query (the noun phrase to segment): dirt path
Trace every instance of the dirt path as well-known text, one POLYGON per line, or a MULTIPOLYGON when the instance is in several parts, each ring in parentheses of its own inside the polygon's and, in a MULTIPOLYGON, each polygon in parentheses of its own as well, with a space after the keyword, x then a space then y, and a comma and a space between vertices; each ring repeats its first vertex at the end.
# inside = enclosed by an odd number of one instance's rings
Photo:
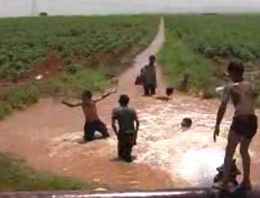
MULTIPOLYGON (((116 140, 115 135, 106 140, 100 140, 82 145, 76 142, 82 137, 82 128, 84 121, 81 109, 70 109, 51 99, 43 99, 37 104, 23 111, 16 113, 0 123, 0 150, 14 153, 26 159, 30 164, 39 169, 49 170, 58 173, 75 177, 83 180, 94 181, 101 187, 108 186, 114 189, 155 189, 175 187, 206 187, 211 185, 216 167, 222 164, 227 131, 230 123, 232 112, 230 108, 222 126, 222 136, 218 139, 218 143, 214 144, 212 140, 212 129, 214 125, 218 102, 214 100, 204 100, 176 93, 172 101, 168 102, 159 101, 146 97, 142 97, 142 87, 136 87, 133 83, 142 66, 146 64, 149 55, 157 53, 164 41, 164 27, 162 21, 158 34, 152 44, 136 58, 135 64, 119 77, 118 93, 99 103, 98 107, 101 118, 107 123, 111 134, 110 120, 112 108, 117 106, 118 95, 125 93, 131 96, 131 103, 138 111, 141 124, 137 147, 133 150, 137 158, 133 164, 127 164, 116 160, 116 140), (187 116, 191 117, 194 123, 191 129, 183 132, 178 126, 182 119, 187 116)), ((253 143, 251 152, 253 157, 252 174, 254 184, 260 186, 260 155, 258 151, 260 147, 260 138, 258 134, 253 143)), ((162 75, 158 68, 159 88, 159 93, 163 93, 162 75)))

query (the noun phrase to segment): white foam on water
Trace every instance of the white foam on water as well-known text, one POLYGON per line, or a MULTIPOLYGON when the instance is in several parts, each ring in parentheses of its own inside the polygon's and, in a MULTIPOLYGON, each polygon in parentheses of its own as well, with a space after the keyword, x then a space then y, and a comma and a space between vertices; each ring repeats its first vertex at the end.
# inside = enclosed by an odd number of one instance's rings
MULTIPOLYGON (((191 186, 198 187, 211 185, 213 178, 216 173, 216 168, 222 164, 223 160, 224 150, 226 142, 225 135, 218 138, 218 142, 214 144, 212 136, 216 117, 215 113, 206 108, 197 108, 196 104, 184 105, 180 108, 179 104, 156 101, 148 107, 141 110, 137 110, 139 119, 141 124, 138 135, 137 144, 133 151, 133 155, 138 157, 133 163, 144 163, 155 169, 163 170, 169 173, 173 179, 181 178, 191 186), (181 120, 187 116, 193 120, 192 126, 184 131, 180 127, 181 120)), ((83 145, 78 142, 82 140, 83 132, 75 132, 71 133, 67 133, 52 140, 50 144, 50 156, 55 157, 68 157, 76 154, 93 155, 97 154, 101 156, 110 155, 116 155, 116 149, 117 139, 113 137, 103 140, 94 141, 83 145)), ((224 120, 222 127, 222 134, 226 134, 231 121, 224 120)))
MULTIPOLYGON (((97 141, 100 143, 93 143, 96 141, 84 143, 83 134, 83 132, 75 132, 71 133, 67 133, 57 137, 51 140, 49 146, 48 144, 49 152, 49 156, 52 157, 68 157, 77 153, 84 153, 85 151, 90 149, 95 151, 92 152, 103 152, 103 149, 107 148, 108 147, 114 147, 114 145, 115 141, 113 139, 109 138, 105 140, 99 140, 97 141), (104 142, 106 140, 107 146, 102 148, 102 149, 96 150, 95 148, 99 147, 99 144, 103 144, 104 142)), ((102 134, 98 132, 95 132, 95 138, 99 138, 102 137, 102 134)))
MULTIPOLYGON (((153 106, 138 112, 141 125, 137 142, 138 144, 134 152, 137 154, 137 163, 145 163, 150 165, 156 169, 158 168, 166 171, 171 175, 173 179, 177 177, 184 178, 192 186, 207 186, 211 184, 213 178, 216 173, 216 168, 222 164, 224 152, 224 146, 226 142, 225 138, 219 138, 218 143, 214 144, 212 136, 215 123, 216 115, 213 113, 206 112, 199 110, 196 113, 196 108, 187 106, 181 111, 177 110, 179 105, 168 103, 158 103, 153 106), (179 126, 180 122, 185 117, 190 117, 193 121, 192 127, 183 132, 179 126)), ((228 122, 224 121, 223 128, 226 133, 229 122, 228 122)))

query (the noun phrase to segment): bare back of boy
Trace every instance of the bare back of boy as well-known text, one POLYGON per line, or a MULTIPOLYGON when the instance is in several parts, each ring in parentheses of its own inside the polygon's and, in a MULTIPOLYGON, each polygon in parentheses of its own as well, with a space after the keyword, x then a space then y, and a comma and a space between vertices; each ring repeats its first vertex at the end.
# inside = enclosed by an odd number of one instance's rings
MULTIPOLYGON (((245 81, 240 82, 231 84, 226 86, 223 98, 222 103, 226 105, 229 99, 230 98, 234 106, 235 110, 232 124, 230 128, 228 139, 228 145, 226 149, 226 158, 231 158, 235 151, 237 144, 240 143, 240 152, 242 157, 243 169, 244 176, 242 181, 241 186, 245 186, 247 188, 251 188, 250 175, 250 157, 248 152, 249 146, 253 137, 256 133, 257 129, 257 118, 255 114, 254 101, 254 91, 252 86, 249 82, 245 81)), ((230 170, 226 169, 225 171, 226 173, 230 170)), ((227 179, 224 180, 227 181, 227 179)))
POLYGON ((254 91, 250 83, 246 81, 243 81, 239 83, 234 83, 230 85, 227 86, 224 95, 224 100, 226 103, 230 96, 235 109, 234 117, 235 116, 246 115, 251 115, 255 113, 254 106, 254 91))
POLYGON ((235 109, 233 120, 233 122, 231 126, 231 131, 246 138, 250 139, 254 136, 256 132, 254 128, 257 126, 253 126, 255 122, 254 119, 257 119, 255 118, 254 97, 254 91, 252 86, 249 82, 245 81, 244 81, 237 83, 233 83, 229 85, 226 86, 222 102, 226 105, 230 97, 235 109))

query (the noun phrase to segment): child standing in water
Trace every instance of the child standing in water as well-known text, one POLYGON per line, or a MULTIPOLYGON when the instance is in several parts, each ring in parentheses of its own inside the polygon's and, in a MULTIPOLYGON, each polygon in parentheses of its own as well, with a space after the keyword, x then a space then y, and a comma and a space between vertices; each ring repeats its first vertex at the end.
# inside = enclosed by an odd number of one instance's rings
POLYGON ((228 141, 225 153, 224 165, 223 176, 223 181, 217 183, 212 187, 218 188, 224 190, 229 190, 228 184, 232 162, 233 156, 237 146, 240 142, 240 153, 242 157, 243 171, 243 180, 239 187, 242 189, 251 189, 250 172, 250 156, 248 150, 252 139, 256 133, 257 129, 257 118, 255 114, 254 105, 254 100, 255 94, 252 85, 248 82, 243 80, 243 76, 244 68, 242 64, 237 62, 231 62, 228 69, 229 76, 233 82, 225 87, 223 96, 221 104, 218 111, 215 129, 213 136, 215 142, 219 132, 219 128, 224 115, 226 110, 227 102, 231 99, 235 109, 233 120, 228 137, 228 141))
POLYGON ((156 57, 153 55, 149 57, 149 64, 144 67, 141 71, 141 75, 142 83, 144 90, 144 95, 147 96, 151 96, 156 94, 157 81, 156 78, 156 66, 155 68, 156 57))
POLYGON ((82 102, 76 104, 72 104, 65 101, 61 102, 64 104, 69 107, 82 107, 83 112, 85 116, 84 134, 84 138, 85 142, 87 141, 91 141, 95 139, 95 131, 97 131, 101 133, 104 139, 105 138, 109 137, 106 126, 99 118, 97 111, 96 103, 102 100, 112 94, 116 92, 116 90, 112 91, 109 92, 103 95, 99 98, 95 100, 92 100, 92 93, 88 90, 83 92, 82 97, 82 102))
POLYGON ((112 113, 112 127, 114 131, 118 138, 118 157, 126 161, 127 162, 132 162, 132 155, 131 157, 132 148, 136 143, 137 133, 139 129, 139 121, 137 117, 136 111, 132 108, 128 106, 129 100, 130 100, 128 96, 126 95, 121 95, 119 99, 119 102, 120 106, 114 109, 112 113), (119 128, 119 130, 116 125, 116 121, 118 122, 119 128))

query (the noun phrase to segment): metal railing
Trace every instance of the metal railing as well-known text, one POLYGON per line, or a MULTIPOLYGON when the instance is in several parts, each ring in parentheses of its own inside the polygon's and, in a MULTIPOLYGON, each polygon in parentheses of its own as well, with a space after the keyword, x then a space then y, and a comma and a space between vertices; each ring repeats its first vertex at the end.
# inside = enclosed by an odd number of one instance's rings
POLYGON ((117 192, 98 192, 76 191, 63 191, 29 192, 6 192, 0 193, 0 198, 124 198, 122 197, 131 198, 156 198, 160 197, 167 198, 260 198, 260 191, 256 190, 252 191, 236 191, 231 193, 225 192, 220 191, 212 189, 172 189, 174 190, 156 191, 139 191, 117 192))

